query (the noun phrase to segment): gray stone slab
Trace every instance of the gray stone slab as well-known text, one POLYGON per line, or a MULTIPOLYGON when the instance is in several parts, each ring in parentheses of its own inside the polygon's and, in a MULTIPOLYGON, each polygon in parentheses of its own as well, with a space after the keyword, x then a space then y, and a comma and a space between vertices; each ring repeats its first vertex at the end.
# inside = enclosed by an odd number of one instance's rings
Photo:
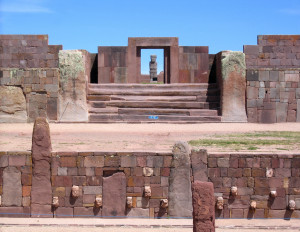
POLYGON ((127 217, 140 218, 149 218, 149 209, 136 208, 132 208, 128 210, 127 213, 127 217))
POLYGON ((5 206, 21 206, 22 204, 22 193, 21 176, 21 172, 15 167, 8 167, 4 169, 3 174, 3 188, 2 205, 5 206))
POLYGON ((270 75, 269 71, 259 71, 259 81, 269 81, 270 77, 270 75))
POLYGON ((190 175, 190 155, 191 151, 188 144, 185 142, 177 142, 173 148, 173 163, 174 167, 171 170, 170 176, 169 197, 169 215, 175 217, 192 217, 192 197, 190 175))
POLYGON ((103 178, 103 201, 102 216, 108 217, 111 216, 115 217, 116 216, 125 216, 126 206, 126 177, 124 173, 118 172, 120 173, 116 173, 111 176, 103 178))
POLYGON ((276 122, 286 122, 287 120, 287 115, 288 103, 286 103, 276 102, 276 122))

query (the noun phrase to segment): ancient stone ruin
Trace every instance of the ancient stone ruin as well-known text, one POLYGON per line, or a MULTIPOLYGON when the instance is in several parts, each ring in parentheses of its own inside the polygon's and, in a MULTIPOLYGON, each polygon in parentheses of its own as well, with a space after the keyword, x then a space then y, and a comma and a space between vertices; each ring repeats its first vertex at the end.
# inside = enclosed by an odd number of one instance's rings
POLYGON ((38 117, 35 122, 32 139, 32 151, 0 151, 0 217, 89 217, 118 218, 122 217, 143 218, 194 218, 194 232, 202 228, 213 231, 215 218, 300 218, 300 197, 299 193, 300 179, 300 154, 251 154, 209 153, 205 150, 191 150, 187 142, 177 142, 169 152, 157 152, 91 151, 87 152, 67 151, 52 151, 49 127, 47 119, 38 117), (272 175, 266 174, 273 170, 272 175))
POLYGON ((179 123, 190 122, 259 122, 263 123, 286 122, 300 122, 300 88, 299 84, 300 56, 300 35, 259 35, 257 45, 245 45, 243 52, 222 51, 217 54, 209 54, 208 46, 180 46, 178 37, 128 38, 128 46, 99 46, 96 54, 83 50, 62 50, 62 45, 48 45, 48 35, 0 35, 0 122, 32 122, 38 117, 46 117, 49 121, 64 122, 171 122, 179 123), (164 71, 158 75, 155 71, 155 61, 150 62, 150 76, 141 74, 141 50, 150 49, 164 49, 164 71), (158 83, 164 84, 155 84, 156 76, 158 83))

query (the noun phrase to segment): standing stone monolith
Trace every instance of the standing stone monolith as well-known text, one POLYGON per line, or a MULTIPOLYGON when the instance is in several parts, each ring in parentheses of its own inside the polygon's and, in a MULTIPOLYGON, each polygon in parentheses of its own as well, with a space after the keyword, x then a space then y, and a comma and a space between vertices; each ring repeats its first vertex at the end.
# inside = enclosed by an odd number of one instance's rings
POLYGON ((245 54, 241 52, 231 51, 223 51, 217 54, 217 72, 218 82, 220 89, 220 101, 221 105, 222 121, 225 122, 247 122, 245 99, 246 91, 246 71, 245 54))
POLYGON ((125 216, 126 206, 126 177, 124 173, 120 172, 116 173, 111 176, 103 178, 103 201, 102 216, 107 217, 111 217, 109 216, 116 217, 125 216))
POLYGON ((31 217, 52 217, 51 207, 52 201, 52 195, 50 167, 51 161, 51 152, 52 148, 51 145, 50 132, 49 125, 46 118, 38 117, 35 121, 33 130, 32 143, 32 156, 33 168, 31 197, 31 217))
POLYGON ((169 199, 169 215, 175 217, 192 217, 192 196, 191 187, 190 170, 191 164, 190 159, 190 155, 191 151, 189 145, 185 142, 177 142, 173 148, 173 163, 172 168, 170 174, 169 199))
POLYGON ((215 230, 215 209, 214 194, 214 190, 213 183, 209 182, 207 182, 195 181, 192 186, 192 193, 193 215, 193 232, 214 232, 215 230))
POLYGON ((157 57, 156 55, 152 55, 150 56, 151 60, 149 63, 150 73, 150 82, 157 82, 157 63, 156 61, 157 57))

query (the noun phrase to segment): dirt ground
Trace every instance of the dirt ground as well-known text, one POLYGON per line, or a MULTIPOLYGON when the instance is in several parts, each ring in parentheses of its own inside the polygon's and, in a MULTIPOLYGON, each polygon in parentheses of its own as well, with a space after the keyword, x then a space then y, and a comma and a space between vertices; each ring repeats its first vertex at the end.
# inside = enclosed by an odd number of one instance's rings
MULTIPOLYGON (((51 123, 50 127, 53 151, 170 151, 175 142, 180 140, 185 141, 204 138, 208 136, 219 135, 229 133, 240 133, 266 131, 300 131, 300 123, 257 124, 243 123, 218 123, 196 124, 93 124, 81 123, 63 124, 51 123)), ((33 127, 32 123, 16 124, 0 124, 0 151, 16 151, 31 150, 31 139, 33 127)), ((214 148, 210 148, 209 151, 214 151, 214 148)))

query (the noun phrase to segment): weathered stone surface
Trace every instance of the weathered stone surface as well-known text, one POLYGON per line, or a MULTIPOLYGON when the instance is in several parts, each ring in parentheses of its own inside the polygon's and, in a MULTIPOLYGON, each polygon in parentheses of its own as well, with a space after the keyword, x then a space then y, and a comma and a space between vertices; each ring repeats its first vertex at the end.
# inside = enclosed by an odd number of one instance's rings
POLYGON ((192 197, 190 175, 190 155, 191 151, 189 145, 185 142, 177 142, 173 148, 173 167, 170 174, 169 197, 169 215, 179 217, 192 217, 192 197))
POLYGON ((40 214, 49 213, 49 208, 51 213, 52 191, 50 177, 50 173, 51 151, 52 149, 51 144, 49 124, 45 118, 40 118, 36 118, 33 130, 32 145, 32 160, 33 164, 31 197, 32 203, 36 207, 31 207, 31 214, 34 216, 40 217, 40 214))
POLYGON ((195 232, 206 231, 215 231, 215 211, 214 190, 213 183, 209 182, 203 182, 197 181, 193 183, 192 187, 192 191, 193 217, 193 231, 195 232))
POLYGON ((191 151, 191 155, 192 171, 194 179, 194 181, 198 180, 201 181, 208 181, 207 166, 207 151, 203 149, 198 151, 194 150, 191 151))
POLYGON ((221 101, 222 121, 227 122, 247 122, 246 110, 245 105, 246 79, 246 73, 245 54, 241 52, 223 51, 218 54, 219 63, 219 67, 221 70, 221 76, 219 79, 219 83, 221 83, 220 90, 221 88, 221 101))
POLYGON ((46 218, 53 217, 53 212, 51 210, 52 206, 50 205, 31 204, 31 217, 40 218, 46 218))
POLYGON ((300 99, 297 99, 297 117, 296 121, 299 122, 300 122, 300 99))
POLYGON ((133 208, 129 209, 127 213, 127 217, 138 218, 149 218, 149 209, 136 208, 133 208))
POLYGON ((59 53, 60 84, 61 87, 59 91, 59 117, 60 121, 69 121, 84 122, 88 121, 88 109, 86 97, 86 85, 87 81, 86 64, 89 58, 87 53, 83 51, 75 50, 60 50, 59 53))
POLYGON ((125 216, 126 210, 126 177, 124 173, 118 172, 120 173, 116 173, 111 176, 103 178, 103 204, 102 215, 105 216, 125 216))
POLYGON ((2 205, 5 206, 21 206, 22 204, 22 193, 21 176, 21 172, 15 167, 8 167, 4 169, 3 174, 3 188, 2 205))
POLYGON ((0 86, 0 123, 7 122, 27 122, 26 102, 25 97, 21 88, 20 87, 6 86, 0 86))

